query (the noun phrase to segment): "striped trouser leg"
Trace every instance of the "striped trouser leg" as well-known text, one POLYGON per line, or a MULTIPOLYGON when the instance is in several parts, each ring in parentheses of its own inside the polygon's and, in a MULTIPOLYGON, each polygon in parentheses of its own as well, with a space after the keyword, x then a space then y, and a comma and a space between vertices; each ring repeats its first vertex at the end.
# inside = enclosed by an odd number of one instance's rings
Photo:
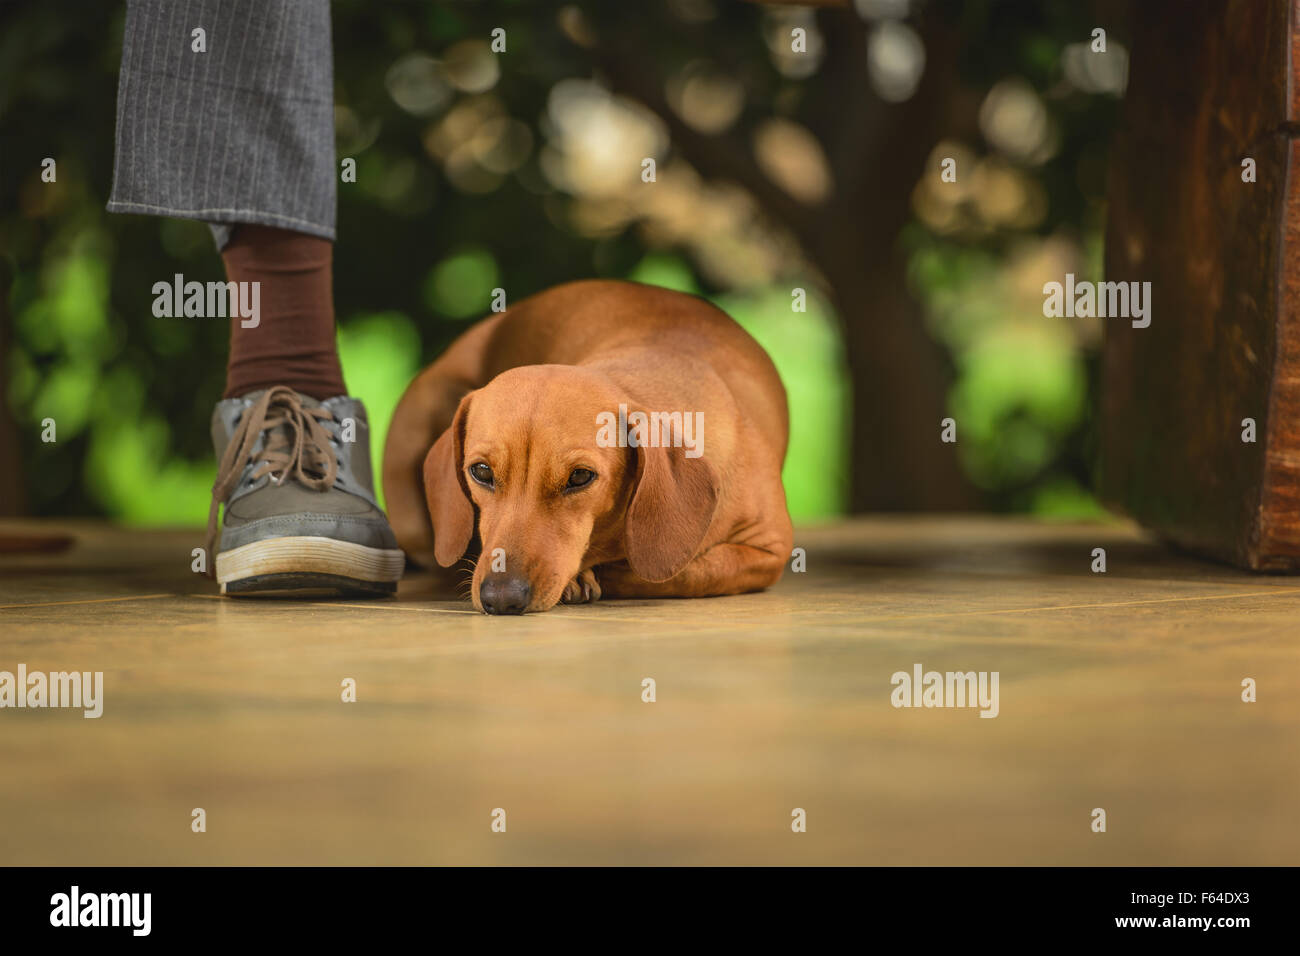
POLYGON ((331 239, 335 236, 335 175, 330 14, 327 0, 129 0, 119 81, 114 178, 108 211, 195 219, 211 223, 219 246, 223 246, 234 223, 258 223, 331 239))

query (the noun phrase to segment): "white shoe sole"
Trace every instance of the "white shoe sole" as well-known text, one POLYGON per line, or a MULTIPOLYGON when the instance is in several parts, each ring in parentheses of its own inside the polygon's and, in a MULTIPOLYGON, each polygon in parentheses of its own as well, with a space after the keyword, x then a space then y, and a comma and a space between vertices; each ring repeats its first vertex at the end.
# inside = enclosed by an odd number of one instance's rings
POLYGON ((399 549, 380 549, 321 536, 293 536, 264 539, 218 554, 215 567, 221 593, 296 590, 347 590, 351 588, 392 592, 404 571, 406 555, 399 549))

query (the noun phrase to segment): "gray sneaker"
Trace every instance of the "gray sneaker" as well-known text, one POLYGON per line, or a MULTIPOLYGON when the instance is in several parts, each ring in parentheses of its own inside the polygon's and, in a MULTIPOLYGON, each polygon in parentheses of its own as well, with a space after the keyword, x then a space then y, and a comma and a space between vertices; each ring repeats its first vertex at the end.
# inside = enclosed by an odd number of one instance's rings
POLYGON ((405 559, 374 496, 367 415, 361 401, 342 395, 321 402, 282 386, 217 403, 212 420, 212 436, 219 463, 209 520, 208 555, 216 554, 214 572, 223 594, 294 590, 392 594, 403 572, 405 559), (218 549, 218 506, 226 505, 218 549))

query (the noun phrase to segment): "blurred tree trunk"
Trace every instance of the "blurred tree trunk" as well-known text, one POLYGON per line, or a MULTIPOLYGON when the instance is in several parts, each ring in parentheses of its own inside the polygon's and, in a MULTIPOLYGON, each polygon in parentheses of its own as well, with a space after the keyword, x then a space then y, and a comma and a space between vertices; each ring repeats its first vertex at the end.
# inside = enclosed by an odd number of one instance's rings
POLYGON ((955 69, 958 37, 950 26, 933 11, 921 26, 927 60, 917 91, 903 103, 885 104, 871 91, 867 66, 867 30, 857 17, 845 11, 827 11, 821 15, 829 53, 819 77, 821 100, 840 109, 808 118, 829 152, 836 191, 802 241, 811 260, 826 276, 843 328, 853 388, 851 510, 958 510, 978 507, 979 496, 960 470, 955 445, 939 441, 952 372, 946 351, 926 332, 923 309, 908 286, 906 256, 898 237, 912 218, 911 195, 933 148, 960 112, 962 96, 955 69))
POLYGON ((961 473, 951 444, 940 442, 940 423, 945 415, 945 397, 950 378, 946 357, 924 332, 922 310, 906 287, 900 256, 881 250, 852 255, 853 245, 847 243, 830 258, 818 260, 827 275, 843 325, 845 346, 852 384, 851 511, 948 510, 976 507, 977 500, 961 473))

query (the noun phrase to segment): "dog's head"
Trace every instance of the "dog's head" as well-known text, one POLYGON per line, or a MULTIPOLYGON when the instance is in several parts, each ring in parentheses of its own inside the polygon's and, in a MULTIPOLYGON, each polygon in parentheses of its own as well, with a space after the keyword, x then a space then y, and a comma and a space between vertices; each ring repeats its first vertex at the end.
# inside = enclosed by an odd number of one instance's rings
POLYGON ((435 557, 443 567, 457 563, 469 549, 476 525, 482 550, 471 582, 474 607, 490 614, 548 610, 559 601, 566 586, 585 568, 625 559, 635 574, 653 582, 672 578, 691 560, 706 534, 717 504, 717 474, 703 457, 688 457, 677 447, 623 447, 600 436, 600 423, 629 401, 603 377, 574 366, 527 366, 511 369, 462 399, 450 427, 436 441, 424 461, 425 492, 434 530, 435 557))

